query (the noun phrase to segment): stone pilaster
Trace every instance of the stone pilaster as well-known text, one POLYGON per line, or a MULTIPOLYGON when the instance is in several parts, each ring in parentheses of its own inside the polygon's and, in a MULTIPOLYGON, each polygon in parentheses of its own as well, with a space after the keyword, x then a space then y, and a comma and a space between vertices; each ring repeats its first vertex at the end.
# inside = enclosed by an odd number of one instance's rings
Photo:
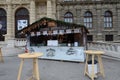
POLYGON ((7 6, 7 34, 5 36, 5 40, 11 39, 12 35, 13 37, 12 30, 13 32, 12 27, 12 16, 11 18, 12 14, 12 5, 9 3, 7 6))
MULTIPOLYGON (((118 19, 117 24, 118 34, 119 36, 120 37, 120 30, 119 32, 120 28, 120 22, 119 24, 120 20, 120 5, 117 5, 117 9, 118 7, 117 12, 118 16, 117 17, 118 19)), ((120 40, 120 38, 119 37, 119 40, 120 40)))
POLYGON ((52 18, 52 4, 51 0, 47 0, 47 17, 52 18))
POLYGON ((31 0, 30 5, 30 24, 32 24, 36 19, 36 10, 35 1, 33 0, 31 0))
POLYGON ((52 0, 53 9, 52 7, 53 11, 52 15, 53 13, 53 16, 52 18, 56 19, 56 0, 52 0))
POLYGON ((102 39, 102 29, 103 27, 101 23, 102 23, 101 16, 101 9, 98 8, 97 11, 97 25, 96 26, 97 30, 96 28, 97 32, 97 41, 101 41, 102 39))

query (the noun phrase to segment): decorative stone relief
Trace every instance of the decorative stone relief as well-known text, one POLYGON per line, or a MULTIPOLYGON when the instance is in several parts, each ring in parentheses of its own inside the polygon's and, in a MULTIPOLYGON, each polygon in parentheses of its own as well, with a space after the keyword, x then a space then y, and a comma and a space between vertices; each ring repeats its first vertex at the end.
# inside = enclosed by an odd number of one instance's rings
POLYGON ((19 5, 15 4, 11 7, 14 9, 18 7, 18 6, 19 5))

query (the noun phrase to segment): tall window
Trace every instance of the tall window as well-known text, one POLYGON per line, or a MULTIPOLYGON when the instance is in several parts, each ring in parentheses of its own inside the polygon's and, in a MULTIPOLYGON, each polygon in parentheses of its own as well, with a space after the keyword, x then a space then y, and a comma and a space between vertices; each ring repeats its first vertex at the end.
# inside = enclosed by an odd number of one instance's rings
POLYGON ((4 41, 4 36, 2 35, 7 33, 7 24, 6 11, 4 9, 0 8, 0 41, 4 41))
POLYGON ((6 25, 7 27, 6 20, 6 11, 5 10, 1 8, 0 11, 0 34, 6 34, 7 30, 6 25))
MULTIPOLYGON (((26 27, 27 27, 27 26, 29 23, 29 13, 27 9, 25 8, 21 8, 17 10, 15 14, 15 24, 16 28, 15 26, 15 32, 16 33, 20 30, 26 27)), ((25 37, 21 35, 16 35, 15 33, 15 38, 16 36, 17 38, 20 37, 25 37)))
POLYGON ((88 12, 85 12, 84 17, 84 25, 88 28, 92 28, 93 19, 92 21, 93 16, 91 12, 90 11, 86 11, 88 12))
POLYGON ((104 27, 107 28, 111 28, 113 26, 112 21, 113 23, 112 18, 112 12, 108 11, 107 10, 104 14, 104 27))
POLYGON ((73 21, 73 14, 71 12, 67 12, 64 16, 64 20, 65 22, 69 22, 72 23, 73 21))

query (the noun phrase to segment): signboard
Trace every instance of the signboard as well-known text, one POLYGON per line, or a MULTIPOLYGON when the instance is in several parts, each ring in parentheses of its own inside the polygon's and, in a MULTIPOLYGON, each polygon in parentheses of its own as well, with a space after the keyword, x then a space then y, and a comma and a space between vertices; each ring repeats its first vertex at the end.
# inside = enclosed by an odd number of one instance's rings
POLYGON ((59 34, 64 34, 64 30, 59 30, 59 34))
POLYGON ((84 62, 85 60, 84 51, 84 47, 48 47, 50 46, 44 47, 45 46, 41 47, 31 47, 33 48, 35 52, 42 52, 44 55, 41 57, 39 58, 50 59, 60 60, 75 61, 84 62))
POLYGON ((28 20, 18 20, 17 22, 17 26, 18 30, 20 30, 26 27, 27 27, 28 23, 28 20))
POLYGON ((58 34, 58 30, 53 30, 53 34, 55 35, 58 34))
POLYGON ((35 36, 35 33, 33 32, 31 32, 31 36, 35 36))
POLYGON ((39 32, 37 32, 37 36, 41 35, 41 33, 39 32))
MULTIPOLYGON (((60 30, 56 30, 50 31, 51 30, 46 31, 48 30, 43 31, 45 30, 37 32, 36 31, 36 35, 32 35, 34 36, 38 35, 36 36, 45 35, 59 35, 60 34, 61 35, 66 34, 77 33, 81 33, 81 31, 78 27, 78 29, 72 29, 60 30)), ((20 30, 20 27, 19 28, 20 30)))
POLYGON ((72 30, 71 29, 67 29, 66 32, 67 33, 72 33, 72 30))
POLYGON ((47 46, 58 46, 58 40, 48 40, 47 42, 47 46))
POLYGON ((48 34, 47 31, 43 31, 43 35, 47 35, 48 34))

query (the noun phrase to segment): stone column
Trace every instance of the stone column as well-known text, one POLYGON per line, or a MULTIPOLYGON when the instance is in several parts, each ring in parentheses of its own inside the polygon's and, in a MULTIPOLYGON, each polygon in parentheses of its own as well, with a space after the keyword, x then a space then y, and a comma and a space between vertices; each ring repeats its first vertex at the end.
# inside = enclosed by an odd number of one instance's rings
POLYGON ((10 3, 7 5, 7 34, 5 36, 5 40, 7 40, 11 38, 12 36, 13 35, 15 34, 12 34, 12 30, 13 32, 12 27, 12 16, 11 18, 12 14, 12 7, 10 3))
POLYGON ((53 14, 52 12, 53 17, 52 18, 56 19, 56 0, 52 0, 53 9, 52 7, 53 11, 53 14))
POLYGON ((33 0, 31 0, 30 5, 30 24, 32 24, 36 19, 36 12, 35 1, 33 0))
POLYGON ((15 27, 13 27, 13 23, 12 20, 13 22, 12 17, 13 17, 12 12, 12 7, 11 0, 7 0, 7 34, 5 36, 5 42, 7 43, 7 47, 14 47, 14 36, 15 34, 14 33, 15 27))
POLYGON ((61 8, 62 8, 60 4, 57 4, 56 9, 56 18, 59 19, 60 19, 60 18, 61 14, 60 16, 61 8))
POLYGON ((52 5, 51 0, 47 0, 47 17, 52 18, 52 5))

